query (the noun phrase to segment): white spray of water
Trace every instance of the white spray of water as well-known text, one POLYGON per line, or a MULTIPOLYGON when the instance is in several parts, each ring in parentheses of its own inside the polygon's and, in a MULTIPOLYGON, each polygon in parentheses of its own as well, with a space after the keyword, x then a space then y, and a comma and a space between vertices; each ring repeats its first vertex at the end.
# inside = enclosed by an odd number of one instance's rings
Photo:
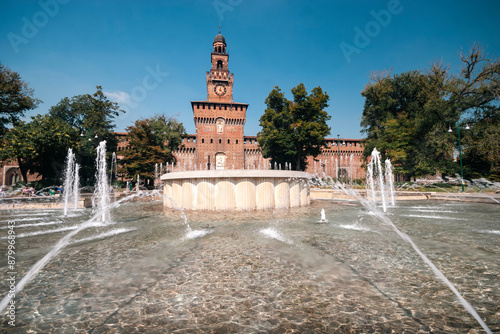
MULTIPOLYGON (((368 162, 367 174, 367 178, 370 188, 371 192, 369 192, 371 194, 372 198, 372 202, 375 203, 376 201, 375 193, 375 189, 373 173, 373 160, 370 160, 369 164, 368 162)), ((368 195, 368 191, 367 194, 368 195)))
POLYGON ((375 159, 374 163, 376 164, 378 172, 378 185, 380 190, 383 209, 384 213, 385 212, 387 211, 384 184, 385 184, 384 179, 384 175, 382 171, 382 166, 380 158, 380 154, 375 148, 372 153, 372 160, 375 159))
POLYGON ((324 223, 328 222, 328 219, 327 221, 326 216, 324 208, 322 208, 321 213, 321 218, 320 222, 324 223))
POLYGON ((262 229, 258 232, 269 238, 278 240, 285 243, 292 245, 294 243, 290 240, 289 240, 285 237, 279 231, 274 228, 264 228, 266 229, 262 229))
POLYGON ((78 209, 78 203, 80 195, 79 190, 79 170, 80 166, 79 164, 75 164, 74 169, 73 192, 74 208, 75 210, 78 209))
POLYGON ((112 154, 110 173, 110 185, 111 185, 113 181, 113 176, 116 181, 117 177, 117 159, 116 154, 114 151, 112 154))
MULTIPOLYGON (((385 189, 384 174, 382 170, 382 165, 380 157, 380 153, 374 148, 371 155, 371 159, 368 165, 367 175, 367 179, 369 183, 371 192, 372 201, 374 204, 376 203, 377 193, 378 192, 381 200, 384 212, 388 211, 387 210, 386 199, 387 195, 385 189)), ((389 175, 386 169, 385 179, 392 179, 392 169, 389 175)))
POLYGON ((64 216, 67 216, 68 206, 69 202, 72 200, 73 192, 74 178, 74 174, 75 156, 71 148, 70 148, 67 155, 65 169, 64 181, 63 186, 64 212, 64 216))
POLYGON ((391 205, 394 206, 395 206, 394 188, 393 181, 392 163, 391 162, 389 159, 386 159, 385 162, 385 178, 387 183, 388 181, 388 186, 390 191, 391 205))
POLYGON ((349 190, 343 188, 344 192, 352 196, 356 196, 362 205, 366 208, 377 218, 391 227, 398 235, 401 239, 409 243, 416 252, 432 270, 438 278, 442 280, 456 296, 465 308, 478 322, 488 334, 492 333, 491 331, 474 309, 461 295, 455 287, 444 275, 418 247, 408 235, 398 229, 392 222, 385 213, 381 212, 376 209, 375 203, 372 203, 364 199, 353 189, 349 190))
POLYGON ((101 212, 100 222, 105 223, 111 221, 110 216, 109 210, 105 210, 105 208, 109 207, 110 201, 110 189, 107 176, 106 151, 106 141, 101 141, 97 149, 96 166, 97 169, 96 174, 96 185, 92 201, 94 209, 98 212, 101 212))

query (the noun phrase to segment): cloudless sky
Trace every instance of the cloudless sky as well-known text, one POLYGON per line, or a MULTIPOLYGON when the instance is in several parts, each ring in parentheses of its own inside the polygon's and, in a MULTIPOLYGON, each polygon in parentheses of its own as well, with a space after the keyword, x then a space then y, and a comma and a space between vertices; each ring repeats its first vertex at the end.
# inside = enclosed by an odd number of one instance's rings
POLYGON ((223 0, 150 1, 112 0, 3 0, 0 5, 0 62, 20 74, 43 102, 37 109, 27 112, 27 117, 45 113, 63 98, 95 92, 97 84, 127 112, 115 119, 116 131, 123 131, 136 120, 162 113, 177 117, 193 135, 195 131, 190 101, 206 100, 206 72, 211 68, 210 55, 213 39, 217 35, 219 22, 228 47, 230 72, 234 73, 234 101, 249 104, 244 135, 256 135, 260 129, 259 120, 266 107, 264 101, 274 86, 279 86, 291 100, 291 88, 302 82, 309 90, 319 85, 330 97, 329 106, 331 137, 362 138, 360 123, 364 100, 361 94, 371 72, 389 69, 396 73, 412 70, 426 70, 437 60, 449 66, 452 74, 460 71, 459 52, 468 50, 475 41, 483 46, 491 59, 500 57, 500 2, 496 0, 463 1, 455 0, 432 1, 388 0, 383 1, 223 0))

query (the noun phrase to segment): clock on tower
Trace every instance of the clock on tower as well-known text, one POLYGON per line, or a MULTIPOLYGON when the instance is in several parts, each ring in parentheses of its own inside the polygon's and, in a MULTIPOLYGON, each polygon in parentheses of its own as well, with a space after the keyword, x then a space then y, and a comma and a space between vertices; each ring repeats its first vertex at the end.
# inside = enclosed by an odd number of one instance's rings
POLYGON ((227 52, 227 46, 224 37, 219 33, 214 39, 213 46, 213 50, 211 54, 211 68, 209 72, 207 72, 207 100, 221 102, 232 102, 233 75, 229 71, 228 65, 229 55, 227 52))

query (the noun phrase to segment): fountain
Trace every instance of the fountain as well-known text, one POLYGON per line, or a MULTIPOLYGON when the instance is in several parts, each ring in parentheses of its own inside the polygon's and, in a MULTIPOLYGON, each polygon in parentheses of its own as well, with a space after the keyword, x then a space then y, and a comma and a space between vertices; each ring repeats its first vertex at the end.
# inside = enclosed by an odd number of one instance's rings
POLYGON ((78 209, 78 204, 80 196, 79 185, 79 173, 80 165, 76 163, 75 164, 74 168, 73 187, 73 194, 74 208, 75 210, 78 209))
MULTIPOLYGON (((279 170, 258 170, 254 169, 236 170, 221 170, 187 171, 169 173, 162 176, 161 179, 164 183, 164 205, 169 208, 173 208, 171 198, 178 204, 180 208, 191 210, 206 210, 221 211, 236 210, 240 211, 247 210, 258 210, 291 208, 309 205, 310 201, 308 180, 312 177, 306 172, 279 170)), ((277 163, 274 168, 278 168, 277 163)))
POLYGON ((385 173, 383 172, 380 154, 375 148, 372 152, 370 162, 369 160, 367 171, 367 180, 369 187, 367 194, 373 204, 376 204, 378 197, 382 204, 383 212, 387 212, 387 204, 386 204, 388 196, 385 189, 389 186, 389 191, 392 205, 395 206, 394 195, 394 191, 392 170, 392 166, 388 158, 385 162, 385 173))
POLYGON ((385 179, 388 184, 389 189, 389 193, 391 201, 391 205, 395 207, 395 196, 393 180, 394 179, 392 169, 392 164, 390 160, 386 158, 385 163, 385 179))
POLYGON ((324 208, 322 208, 321 213, 321 218, 319 222, 320 223, 326 223, 329 221, 326 218, 326 216, 324 208))
POLYGON ((65 166, 65 170, 63 188, 64 207, 63 211, 65 217, 67 214, 69 203, 74 195, 73 186, 74 186, 75 168, 75 156, 71 148, 69 148, 67 156, 65 166))
POLYGON ((65 167, 65 171, 63 183, 63 212, 64 216, 67 216, 69 207, 73 206, 74 210, 78 209, 78 205, 80 196, 79 185, 79 170, 80 166, 76 163, 75 159, 75 155, 72 150, 73 149, 68 149, 68 154, 66 160, 65 167))
POLYGON ((117 163, 117 159, 116 152, 113 152, 112 155, 110 173, 110 186, 112 186, 113 180, 117 180, 117 168, 118 170, 117 163))
POLYGON ((96 169, 96 184, 93 197, 92 198, 93 207, 95 211, 100 217, 100 223, 108 223, 111 221, 110 217, 110 213, 108 209, 109 205, 111 201, 110 196, 110 186, 108 180, 107 174, 106 153, 106 141, 102 141, 97 148, 96 169))
MULTIPOLYGON (((360 200, 361 206, 315 200, 305 207, 257 211, 221 212, 174 209, 178 205, 170 198, 172 209, 165 209, 163 201, 133 202, 130 198, 149 193, 142 191, 118 202, 104 204, 100 209, 84 209, 76 215, 57 222, 59 215, 55 210, 37 210, 29 214, 20 210, 5 211, 0 218, 0 247, 7 250, 7 230, 1 228, 11 221, 16 222, 16 271, 25 276, 15 288, 15 328, 9 325, 9 313, 2 313, 0 325, 5 333, 30 332, 165 332, 314 332, 318 333, 421 332, 463 333, 500 331, 499 311, 500 285, 497 274, 500 270, 498 241, 500 214, 497 205, 478 203, 457 203, 426 201, 399 202, 384 215, 370 201, 360 200), (431 264, 422 260, 415 248, 417 244, 436 265, 471 302, 484 325, 457 303, 458 296, 439 280, 431 264), (329 223, 311 226, 311 219, 321 210, 321 218, 329 217, 329 223), (113 215, 112 219, 102 219, 104 210, 113 215)), ((9 282, 1 280, 0 291, 6 297, 10 289, 9 282)), ((0 304, 3 311, 11 300, 5 297, 0 304)), ((96 164, 105 169, 104 160, 96 164)), ((102 158, 104 145, 97 155, 102 158)))

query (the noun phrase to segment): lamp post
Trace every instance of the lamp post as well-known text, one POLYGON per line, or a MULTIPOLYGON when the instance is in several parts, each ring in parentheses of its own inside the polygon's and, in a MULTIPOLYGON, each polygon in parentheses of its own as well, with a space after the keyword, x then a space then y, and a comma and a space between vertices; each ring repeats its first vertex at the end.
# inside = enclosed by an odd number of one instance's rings
MULTIPOLYGON (((460 162, 461 176, 462 192, 464 192, 464 184, 463 167, 461 149, 461 144, 460 131, 460 127, 461 123, 460 120, 457 120, 456 123, 457 132, 458 136, 459 157, 460 162)), ((450 125, 448 132, 450 133, 453 132, 453 131, 450 125)), ((465 129, 465 130, 469 130, 470 128, 467 123, 465 129)))

